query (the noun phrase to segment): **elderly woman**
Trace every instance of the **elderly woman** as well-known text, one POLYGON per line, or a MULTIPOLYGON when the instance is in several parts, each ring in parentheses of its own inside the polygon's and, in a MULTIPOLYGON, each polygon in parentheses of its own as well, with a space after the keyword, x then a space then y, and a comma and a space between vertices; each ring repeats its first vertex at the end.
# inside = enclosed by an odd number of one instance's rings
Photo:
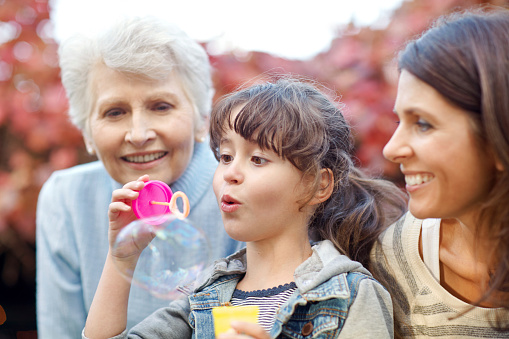
MULTIPOLYGON (((63 43, 59 51, 63 82, 70 104, 69 114, 73 123, 82 131, 88 152, 97 156, 99 160, 54 173, 45 184, 40 194, 37 213, 37 317, 39 338, 80 338, 108 250, 108 207, 114 190, 144 174, 169 184, 173 191, 182 191, 187 194, 191 207, 189 219, 194 226, 202 227, 208 237, 214 258, 223 257, 236 251, 240 244, 229 238, 224 231, 211 184, 217 163, 207 144, 208 118, 213 92, 208 58, 202 47, 175 27, 151 18, 125 19, 94 39, 76 36, 63 43)), ((157 299, 141 288, 133 288, 130 295, 128 328, 137 323, 155 310, 166 305, 167 301, 157 299)))

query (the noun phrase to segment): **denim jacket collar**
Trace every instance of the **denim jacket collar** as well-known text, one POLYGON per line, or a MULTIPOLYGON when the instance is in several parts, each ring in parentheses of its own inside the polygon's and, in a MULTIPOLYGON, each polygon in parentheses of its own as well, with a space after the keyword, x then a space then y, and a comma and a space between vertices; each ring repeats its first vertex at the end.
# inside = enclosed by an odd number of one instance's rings
MULTIPOLYGON (((345 272, 358 272, 370 276, 372 275, 359 263, 351 260, 346 256, 341 254, 328 239, 317 243, 312 248, 313 252, 311 257, 298 266, 294 274, 295 282, 301 294, 305 293, 320 285, 332 277, 345 272)), ((207 269, 201 277, 208 277, 199 281, 196 286, 199 287, 195 290, 200 290, 210 285, 221 277, 232 275, 243 275, 246 271, 246 250, 245 248, 228 257, 217 260, 207 269)))

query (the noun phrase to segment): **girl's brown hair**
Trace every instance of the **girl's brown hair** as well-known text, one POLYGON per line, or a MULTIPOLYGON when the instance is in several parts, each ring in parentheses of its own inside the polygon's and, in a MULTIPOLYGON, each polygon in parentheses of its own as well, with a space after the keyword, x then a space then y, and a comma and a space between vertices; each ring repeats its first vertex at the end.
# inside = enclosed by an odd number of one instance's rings
POLYGON ((334 186, 332 196, 320 205, 311 218, 309 226, 310 235, 313 240, 329 239, 340 251, 369 268, 369 254, 372 246, 382 231, 391 223, 401 216, 406 208, 406 200, 404 195, 392 182, 368 178, 354 164, 352 159, 353 145, 350 128, 335 100, 331 100, 314 84, 290 78, 285 78, 272 82, 268 82, 237 91, 224 97, 214 108, 211 114, 210 145, 218 160, 220 140, 226 129, 231 129, 247 140, 255 142, 262 148, 272 150, 284 159, 288 160, 305 175, 311 175, 316 178, 314 188, 309 196, 309 200, 318 189, 320 169, 330 169, 334 177, 334 186), (240 111, 232 121, 231 116, 233 109, 241 107, 240 111))

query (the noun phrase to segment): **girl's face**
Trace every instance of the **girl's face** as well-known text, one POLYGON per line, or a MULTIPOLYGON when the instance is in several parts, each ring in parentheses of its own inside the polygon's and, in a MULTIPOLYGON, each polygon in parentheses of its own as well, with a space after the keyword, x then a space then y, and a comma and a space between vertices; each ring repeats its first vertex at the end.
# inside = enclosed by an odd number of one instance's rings
POLYGON ((163 81, 150 81, 126 76, 99 63, 94 69, 91 75, 91 92, 94 99, 85 140, 89 148, 93 149, 113 179, 122 184, 134 180, 144 174, 149 174, 151 178, 163 181, 170 184, 177 180, 183 173, 191 160, 195 139, 203 137, 205 132, 197 136, 193 105, 184 93, 177 77, 173 74, 163 81))
POLYGON ((467 219, 473 217, 491 189, 495 173, 495 163, 488 149, 482 149, 473 132, 473 125, 467 113, 449 102, 433 88, 404 69, 399 78, 398 92, 395 105, 395 111, 400 121, 394 134, 384 149, 384 156, 389 160, 400 164, 401 170, 405 176, 406 188, 410 195, 409 211, 418 218, 450 218, 467 219))
MULTIPOLYGON (((302 173, 287 160, 283 160, 274 151, 261 149, 257 144, 246 140, 232 130, 228 130, 222 137, 220 144, 220 160, 213 181, 213 186, 221 212, 226 231, 233 238, 240 241, 258 241, 275 238, 287 235, 294 236, 298 227, 303 231, 307 230, 307 218, 306 207, 299 209, 302 200, 308 192, 302 180, 302 173)), ((236 117, 238 109, 231 114, 236 117)))

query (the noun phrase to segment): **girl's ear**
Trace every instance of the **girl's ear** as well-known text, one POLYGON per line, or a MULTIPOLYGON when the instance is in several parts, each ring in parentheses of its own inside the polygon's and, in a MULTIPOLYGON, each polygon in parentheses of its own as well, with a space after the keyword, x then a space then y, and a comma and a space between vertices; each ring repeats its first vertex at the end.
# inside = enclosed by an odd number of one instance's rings
POLYGON ((321 176, 320 180, 319 189, 311 200, 309 205, 315 205, 323 202, 327 200, 331 195, 333 191, 334 185, 334 176, 332 171, 328 168, 322 168, 320 171, 320 176, 321 176))

